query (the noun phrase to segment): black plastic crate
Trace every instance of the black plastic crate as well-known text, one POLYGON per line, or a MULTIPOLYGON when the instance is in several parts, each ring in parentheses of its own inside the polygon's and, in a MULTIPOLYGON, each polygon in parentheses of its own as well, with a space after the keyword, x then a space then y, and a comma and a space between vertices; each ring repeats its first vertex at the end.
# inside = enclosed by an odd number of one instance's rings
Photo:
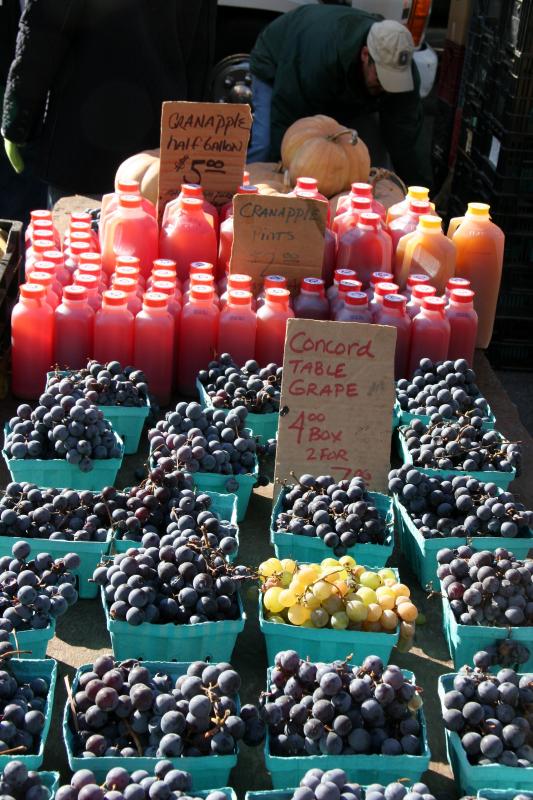
MULTIPOLYGON (((533 291, 533 271, 530 264, 514 264, 504 260, 502 276, 502 290, 507 291, 518 292, 526 294, 533 291)), ((533 300, 531 306, 533 308, 533 300)))
POLYGON ((0 260, 0 355, 4 353, 9 345, 11 311, 16 300, 21 276, 22 252, 22 223, 18 221, 0 220, 0 229, 7 234, 7 242, 5 255, 0 260))
POLYGON ((508 288, 508 276, 504 271, 498 300, 497 311, 497 316, 522 316, 533 315, 533 276, 532 274, 531 288, 508 288))
POLYGON ((533 371, 533 341, 526 342, 513 340, 507 341, 496 340, 493 338, 487 352, 490 362, 494 368, 501 369, 533 371))
POLYGON ((533 34, 533 0, 507 0, 502 4, 506 7, 507 13, 504 29, 504 34, 507 47, 518 50, 526 50, 531 48, 531 41, 533 34))
POLYGON ((465 53, 465 46, 456 43, 450 40, 446 40, 440 61, 437 94, 438 99, 454 107, 458 100, 465 53))
POLYGON ((454 124, 456 109, 451 105, 442 99, 438 99, 434 119, 432 145, 431 147, 432 161, 435 185, 440 187, 448 173, 451 146, 454 129, 454 124))
POLYGON ((533 308, 529 314, 522 313, 503 315, 497 315, 495 320, 492 340, 501 342, 514 341, 520 341, 533 343, 533 308))

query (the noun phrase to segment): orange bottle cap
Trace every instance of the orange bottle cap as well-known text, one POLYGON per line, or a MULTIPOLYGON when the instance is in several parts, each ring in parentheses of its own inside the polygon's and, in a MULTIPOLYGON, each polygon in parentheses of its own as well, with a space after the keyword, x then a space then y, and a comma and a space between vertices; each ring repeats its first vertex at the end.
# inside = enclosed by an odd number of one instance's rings
POLYGON ((135 266, 139 267, 140 263, 140 258, 135 256, 127 255, 120 255, 116 257, 115 262, 116 266, 135 266))
POLYGON ((399 291, 399 286, 392 282, 380 282, 375 285, 374 293, 380 297, 383 297, 388 294, 397 294, 399 291))
POLYGON ((286 288, 287 282, 286 277, 279 275, 267 275, 264 279, 264 286, 265 290, 275 288, 286 288))
POLYGON ((86 289, 95 290, 98 288, 99 283, 98 276, 86 273, 78 273, 75 277, 75 282, 77 285, 85 287, 86 289))
POLYGON ((46 291, 45 287, 43 285, 32 283, 25 283, 20 286, 20 295, 25 298, 32 299, 39 299, 44 298, 46 291))
POLYGON ((243 180, 242 185, 248 185, 249 183, 250 174, 249 171, 245 170, 243 172, 243 180))
POLYGON ((48 218, 38 218, 32 221, 32 228, 35 235, 42 239, 47 238, 53 238, 53 228, 54 228, 52 220, 48 218))
POLYGON ((339 282, 338 287, 339 294, 344 294, 350 292, 359 292, 362 287, 362 282, 358 280, 352 279, 344 279, 339 282))
POLYGON ((430 214, 431 208, 429 201, 426 201, 418 199, 410 199, 409 206, 410 211, 419 215, 426 214, 426 215, 430 214))
POLYGON ((71 254, 79 256, 84 252, 89 252, 91 246, 88 242, 84 241, 71 241, 70 248, 71 254))
POLYGON ((82 252, 79 259, 80 263, 84 265, 92 264, 101 267, 101 254, 93 251, 87 252, 82 252))
POLYGON ((32 271, 29 277, 30 282, 35 284, 39 284, 46 287, 48 289, 51 285, 53 279, 53 275, 49 272, 41 271, 32 271))
POLYGON ((176 262, 171 259, 160 258, 153 261, 152 272, 158 269, 172 270, 175 274, 176 270, 176 262))
POLYGON ((350 291, 346 293, 345 299, 345 303, 349 305, 360 306, 368 305, 368 297, 366 293, 361 291, 350 291))
POLYGON ((137 194, 119 194, 119 204, 121 207, 130 208, 140 207, 142 202, 141 196, 137 194))
POLYGON ((52 220, 52 211, 45 209, 35 209, 30 212, 30 216, 31 222, 33 222, 39 219, 43 219, 52 220))
POLYGON ((357 224, 366 226, 371 228, 375 230, 379 229, 381 221, 379 214, 372 212, 361 212, 360 216, 357 224))
POLYGON ((160 292, 169 295, 174 295, 176 288, 175 284, 169 281, 154 281, 152 285, 152 291, 156 292, 160 292))
POLYGON ((127 194, 135 194, 139 193, 140 186, 139 181, 132 179, 122 179, 117 182, 118 183, 117 187, 118 193, 127 194))
POLYGON ((38 260, 33 263, 33 267, 32 272, 48 272, 53 275, 56 271, 56 265, 51 261, 42 259, 44 260, 38 260))
POLYGON ((418 284, 413 287, 412 292, 412 296, 417 299, 421 300, 427 297, 431 297, 436 295, 436 288, 430 285, 426 284, 418 284))
POLYGON ((430 276, 423 274, 412 274, 408 276, 407 283, 407 287, 413 287, 420 284, 426 284, 430 283, 430 276))
POLYGON ((290 292, 288 289, 275 287, 266 289, 265 294, 266 298, 272 302, 276 302, 281 303, 289 300, 290 296, 290 292))
MULTIPOLYGON (((70 233, 70 239, 71 245, 75 242, 84 242, 92 245, 93 239, 90 230, 76 230, 70 233)), ((76 225, 79 223, 75 223, 76 225)))
POLYGON ((452 290, 450 297, 453 302, 459 303, 472 304, 474 299, 475 293, 471 290, 466 288, 464 289, 458 288, 452 290))
POLYGON ((397 294, 386 294, 383 299, 383 305, 388 308, 400 310, 404 310, 406 305, 406 298, 401 295, 397 294))
POLYGON ((136 283, 139 275, 139 271, 138 267, 128 266, 118 266, 115 270, 114 275, 118 278, 124 278, 133 279, 136 283))
POLYGON ((127 304, 127 294, 123 291, 113 289, 104 291, 102 296, 105 301, 107 305, 119 306, 127 304))
POLYGON ((244 184, 239 186, 237 190, 236 194, 258 194, 259 192, 258 187, 254 185, 250 184, 244 184))
POLYGON ((190 280, 191 288, 202 285, 203 286, 214 287, 214 279, 213 275, 200 273, 191 275, 190 280))
POLYGON ((126 293, 131 293, 136 292, 137 288, 137 282, 133 279, 125 277, 119 277, 113 276, 112 285, 113 289, 119 290, 126 293))
POLYGON ((317 179, 309 177, 298 177, 296 181, 296 187, 300 188, 306 191, 312 192, 316 192, 318 189, 318 183, 317 179))
POLYGON ((149 307, 160 308, 164 308, 168 306, 168 295, 161 292, 146 292, 143 297, 143 304, 149 307))
POLYGON ((53 248, 50 248, 43 253, 43 257, 48 261, 52 262, 57 265, 64 265, 64 256, 62 252, 53 248))
POLYGON ((198 261, 194 261, 196 262, 191 262, 189 270, 189 275, 196 273, 210 274, 214 273, 214 266, 211 262, 198 261))
POLYGON ((373 273, 370 280, 370 284, 373 286, 381 282, 387 282, 392 283, 394 277, 392 273, 378 271, 373 273))
POLYGON ((197 198, 203 200, 204 196, 202 186, 199 184, 189 183, 181 184, 181 196, 184 198, 197 198))
POLYGON ((447 281, 446 288, 447 290, 460 289, 466 289, 470 288, 471 284, 470 280, 460 277, 452 277, 447 281))
POLYGON ((101 269, 98 265, 90 263, 86 264, 81 263, 78 267, 78 274, 83 275, 87 275, 94 276, 96 280, 99 280, 101 275, 101 269))
POLYGON ((369 197, 356 195, 350 198, 350 202, 351 208, 356 209, 362 212, 371 211, 372 206, 372 202, 369 197))
POLYGON ((433 311, 444 312, 446 304, 445 299, 441 297, 432 296, 422 299, 422 308, 433 311))
POLYGON ((71 222, 83 222, 91 225, 92 219, 91 215, 87 212, 79 211, 71 212, 70 219, 71 222))
POLYGON ((190 292, 190 296, 195 299, 201 300, 205 300, 212 299, 214 294, 212 289, 208 286, 204 285, 196 285, 191 288, 190 292))
POLYGON ((91 232, 91 223, 89 222, 78 220, 71 220, 69 224, 69 229, 71 237, 73 233, 82 232, 91 232))
POLYGON ((55 246, 54 242, 50 240, 36 239, 32 244, 32 246, 34 253, 45 254, 49 250, 54 250, 55 246))
POLYGON ((195 197, 190 197, 182 196, 180 199, 180 207, 186 211, 193 213, 202 210, 203 206, 203 200, 195 197))
POLYGON ((79 301, 82 300, 87 299, 87 292, 84 286, 75 284, 73 285, 65 286, 63 290, 63 297, 69 300, 79 301))
POLYGON ((248 291, 244 290, 237 289, 233 289, 228 292, 228 300, 231 304, 238 305, 250 305, 252 298, 252 293, 248 291))
POLYGON ((233 273, 228 276, 228 286, 232 289, 237 289, 246 291, 250 291, 252 284, 252 280, 251 276, 244 274, 233 273))
POLYGON ((162 268, 158 268, 153 270, 152 275, 153 280, 166 280, 176 282, 176 274, 175 270, 162 268))
POLYGON ((362 182, 355 182, 351 184, 351 193, 358 196, 372 198, 372 187, 370 184, 362 182))

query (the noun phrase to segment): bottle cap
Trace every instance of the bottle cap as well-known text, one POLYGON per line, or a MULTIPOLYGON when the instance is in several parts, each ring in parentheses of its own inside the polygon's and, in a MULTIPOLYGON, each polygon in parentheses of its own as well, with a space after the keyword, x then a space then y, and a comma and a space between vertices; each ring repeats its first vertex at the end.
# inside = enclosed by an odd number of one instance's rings
MULTIPOLYGON (((53 248, 47 250, 42 254, 44 259, 53 263, 57 266, 64 265, 64 256, 62 252, 53 248)), ((81 262, 81 256, 80 259, 81 262)))
POLYGON ((32 221, 32 225, 33 233, 36 238, 45 239, 53 239, 54 229, 53 223, 51 219, 47 218, 38 218, 32 221))
POLYGON ((446 304, 446 300, 441 297, 431 296, 423 299, 422 302, 422 308, 432 311, 440 312, 444 312, 446 304))
POLYGON ((142 202, 141 196, 138 194, 119 194, 119 206, 126 208, 133 208, 140 207, 142 202))
POLYGON ((143 299, 143 305, 150 307, 157 308, 166 308, 168 305, 168 295, 164 293, 160 292, 151 291, 144 294, 143 299))
POLYGON ((188 212, 195 213, 202 211, 203 207, 203 199, 196 197, 180 196, 180 207, 188 212))
POLYGON ((32 271, 29 276, 29 280, 31 283, 38 284, 44 286, 48 289, 51 285, 53 279, 53 275, 49 272, 41 271, 32 271))
POLYGON ((287 282, 286 278, 283 276, 274 274, 265 276, 264 281, 264 286, 265 290, 273 288, 286 288, 287 282))
POLYGON ((173 281, 175 284, 177 279, 175 270, 162 268, 157 268, 152 271, 152 276, 153 280, 166 280, 173 281))
POLYGON ((114 289, 104 291, 102 297, 106 305, 119 306, 126 305, 128 299, 127 294, 123 291, 114 289))
POLYGON ((183 183, 180 188, 181 198, 194 198, 203 200, 204 196, 202 187, 200 184, 190 183, 183 183))
POLYGON ((32 272, 45 272, 55 275, 56 269, 56 265, 51 261, 42 259, 36 261, 33 263, 32 272))
POLYGON ((427 187, 419 186, 408 186, 407 197, 418 200, 429 200, 429 190, 427 187))
POLYGON ((176 272, 176 263, 173 259, 159 258, 155 260, 154 259, 152 267, 152 271, 159 269, 164 269, 173 271, 174 275, 176 272))
POLYGON ((394 277, 392 273, 380 271, 372 273, 370 280, 371 286, 375 286, 377 283, 384 282, 393 282, 394 277))
POLYGON ((368 306, 368 297, 366 293, 361 291, 350 291, 346 293, 344 300, 347 305, 358 306, 368 306))
POLYGON ((52 211, 45 209, 35 209, 30 212, 30 218, 32 223, 37 220, 42 219, 52 220, 52 211))
POLYGON ((243 178, 242 185, 249 185, 250 180, 250 174, 248 170, 244 170, 243 173, 243 178))
POLYGON ((432 231, 442 231, 442 221, 440 217, 427 214, 424 214, 419 217, 418 227, 423 230, 432 231))
POLYGON ((92 218, 90 213, 82 211, 73 211, 70 215, 70 223, 78 222, 82 222, 87 224, 90 226, 92 223, 92 218))
POLYGON ((290 295, 290 291, 287 289, 274 287, 276 288, 272 288, 266 289, 265 294, 266 298, 271 302, 280 303, 288 302, 290 295))
POLYGON ((140 258, 135 256, 125 255, 118 255, 115 260, 115 266, 137 266, 140 270, 140 258))
POLYGON ((69 227, 69 232, 71 237, 73 233, 82 232, 91 232, 91 223, 81 220, 70 220, 69 227))
MULTIPOLYGON (((90 245, 93 243, 93 238, 90 230, 73 230, 69 236, 70 240, 70 244, 82 242, 86 243, 90 245)), ((73 224, 77 225, 80 223, 75 223, 73 224)))
POLYGON ((198 261, 194 261, 196 262, 191 262, 189 270, 189 275, 197 273, 210 274, 214 274, 214 266, 211 262, 198 261))
POLYGON ((470 280, 460 277, 451 277, 447 282, 446 286, 446 290, 450 291, 454 289, 466 289, 470 288, 471 284, 470 280))
POLYGON ((358 196, 362 197, 366 197, 372 200, 372 187, 370 184, 362 182, 355 182, 351 184, 351 193, 358 196))
POLYGON ((101 254, 96 252, 83 252, 80 254, 79 261, 80 265, 85 265, 92 264, 97 266, 101 269, 101 254))
POLYGON ((174 295, 176 290, 176 284, 169 281, 158 281, 153 282, 151 289, 154 292, 163 293, 167 295, 174 295))
POLYGON ((136 283, 138 282, 139 270, 137 267, 129 266, 117 266, 113 275, 118 278, 124 278, 133 279, 136 283))
POLYGON ((406 298, 401 295, 397 294, 386 294, 383 298, 383 305, 388 308, 400 310, 404 310, 406 305, 406 298))
POLYGON ((202 300, 206 300, 213 299, 214 293, 212 288, 206 285, 196 285, 191 287, 190 292, 190 297, 194 299, 202 300))
POLYGON ((474 299, 475 293, 471 289, 465 288, 456 288, 451 291, 450 298, 453 302, 457 303, 472 304, 474 299))
POLYGON ((91 274, 78 272, 78 273, 75 277, 75 284, 83 287, 90 290, 94 290, 98 289, 99 281, 97 276, 91 274))
POLYGON ((87 299, 87 292, 84 286, 76 284, 64 286, 63 293, 63 297, 69 300, 79 301, 82 300, 87 299))
POLYGON ((375 230, 379 230, 381 221, 380 215, 374 212, 362 212, 359 217, 358 223, 356 224, 365 226, 375 230))
POLYGON ((380 282, 375 285, 374 290, 374 294, 382 298, 388 294, 397 294, 399 291, 399 286, 392 282, 380 282))
POLYGON ((302 290, 317 294, 324 294, 324 281, 321 279, 313 277, 306 277, 301 280, 301 290, 302 290))
POLYGON ((252 280, 251 276, 244 274, 233 273, 228 276, 228 285, 232 290, 235 289, 242 290, 250 292, 252 285, 252 280))
POLYGON ((362 282, 355 279, 344 279, 339 282, 338 286, 338 290, 339 294, 345 294, 349 292, 359 292, 362 287, 362 282))
POLYGON ((342 279, 356 279, 357 275, 356 271, 348 268, 338 268, 340 269, 335 269, 334 274, 334 281, 337 285, 342 279))
POLYGON ((296 181, 296 187, 302 189, 302 190, 316 193, 318 190, 318 183, 317 179, 309 177, 298 177, 296 181))
POLYGON ((136 280, 130 278, 113 276, 112 281, 112 288, 129 294, 137 291, 137 284, 136 280))
POLYGON ((140 186, 139 181, 132 179, 121 179, 117 181, 117 192, 120 194, 138 194, 140 190, 140 186))
POLYGON ((97 281, 99 281, 101 276, 101 269, 98 265, 90 263, 86 264, 80 263, 77 269, 78 275, 85 275, 94 276, 97 281))
POLYGON ((413 287, 412 292, 412 296, 417 300, 422 300, 427 297, 432 297, 436 295, 436 288, 430 285, 426 284, 418 284, 413 287))
POLYGON ((214 291, 214 279, 213 275, 201 273, 197 273, 190 276, 190 287, 204 286, 211 287, 214 291))
POLYGON ((473 202, 467 204, 467 214, 473 216, 484 218, 487 218, 489 215, 490 205, 483 203, 473 202))
POLYGON ((372 206, 372 202, 370 198, 365 196, 350 196, 350 202, 351 208, 358 210, 361 212, 369 211, 370 213, 372 206))
POLYGON ((86 241, 72 241, 71 239, 70 248, 71 254, 79 257, 82 253, 91 251, 90 250, 91 245, 86 241))
POLYGON ((49 240, 39 239, 33 240, 32 246, 34 253, 44 255, 47 251, 51 250, 55 250, 55 245, 53 241, 49 240))
POLYGON ((20 295, 25 298, 32 299, 39 299, 44 298, 46 292, 46 288, 42 285, 33 283, 25 283, 20 286, 20 295))
POLYGON ((236 305, 250 305, 252 298, 252 293, 249 291, 237 289, 232 289, 228 291, 228 300, 231 304, 236 305))
POLYGON ((408 276, 407 282, 407 286, 411 288, 417 285, 424 284, 429 284, 431 279, 429 275, 423 274, 412 274, 408 276))
POLYGON ((243 184, 238 187, 236 194, 258 194, 259 192, 258 187, 254 185, 250 184, 243 184))
POLYGON ((430 216, 431 208, 429 201, 420 200, 411 198, 409 202, 409 210, 413 213, 420 215, 425 214, 430 216))

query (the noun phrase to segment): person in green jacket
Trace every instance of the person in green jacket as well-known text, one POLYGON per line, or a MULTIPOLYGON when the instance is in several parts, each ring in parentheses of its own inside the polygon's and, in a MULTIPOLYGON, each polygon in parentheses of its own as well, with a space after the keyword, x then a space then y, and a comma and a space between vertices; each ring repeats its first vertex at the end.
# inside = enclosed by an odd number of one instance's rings
POLYGON ((374 166, 385 166, 388 153, 394 169, 407 184, 431 185, 430 155, 423 134, 423 109, 419 92, 420 78, 412 57, 414 45, 410 32, 400 23, 345 6, 306 5, 278 17, 261 32, 251 53, 254 118, 248 161, 279 161, 281 143, 285 130, 299 118, 319 114, 331 116, 342 124, 356 127, 369 148, 374 166))

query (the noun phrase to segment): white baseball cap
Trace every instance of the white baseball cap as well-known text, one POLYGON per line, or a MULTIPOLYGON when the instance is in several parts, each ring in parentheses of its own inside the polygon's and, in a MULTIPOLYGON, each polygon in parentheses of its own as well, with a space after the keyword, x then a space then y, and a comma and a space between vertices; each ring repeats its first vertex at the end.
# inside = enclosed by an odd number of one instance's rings
POLYGON ((401 23, 390 20, 373 23, 369 31, 367 39, 367 46, 370 54, 375 63, 378 78, 384 90, 393 93, 398 93, 412 91, 414 87, 411 66, 414 43, 410 31, 401 23))

